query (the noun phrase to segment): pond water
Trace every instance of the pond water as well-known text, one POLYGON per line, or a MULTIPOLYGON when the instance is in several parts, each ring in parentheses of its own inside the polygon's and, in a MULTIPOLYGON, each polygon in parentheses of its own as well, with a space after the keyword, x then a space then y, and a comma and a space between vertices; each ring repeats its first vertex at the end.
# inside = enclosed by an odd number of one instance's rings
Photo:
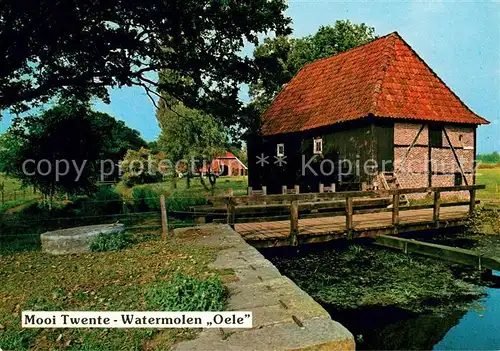
MULTIPOLYGON (((489 287, 482 287, 485 295, 465 304, 427 300, 421 304, 436 304, 436 309, 417 312, 405 306, 368 304, 363 307, 339 309, 339 304, 328 304, 317 297, 325 295, 324 283, 330 281, 330 285, 326 290, 351 288, 356 285, 343 284, 343 279, 349 279, 350 267, 356 274, 366 276, 359 279, 371 279, 370 291, 378 292, 378 279, 369 273, 369 269, 378 269, 376 265, 363 271, 358 265, 351 268, 351 262, 331 257, 340 254, 334 253, 335 248, 331 248, 325 247, 312 253, 275 251, 262 251, 277 267, 323 305, 333 319, 341 323, 352 332, 356 339, 357 349, 399 350, 403 349, 410 350, 500 350, 500 272, 493 272, 494 277, 490 277, 489 287), (303 279, 308 273, 311 278, 303 279), (331 277, 325 277, 325 271, 327 276, 331 271, 331 277), (337 273, 347 269, 347 273, 337 273), (322 286, 318 290, 318 280, 322 286)), ((440 237, 435 240, 426 237, 425 241, 433 241, 445 244, 477 249, 480 245, 477 240, 452 239, 440 237)), ((391 285, 398 291, 397 285, 406 279, 400 280, 390 278, 391 282, 384 281, 380 283, 380 291, 391 289, 391 285)), ((491 251, 491 239, 487 238, 487 245, 491 251)), ((336 296, 344 296, 335 292, 333 301, 338 301, 336 296)), ((494 239, 500 249, 500 237, 494 239)), ((387 260, 384 255, 379 261, 387 260)), ((366 256, 368 250, 361 254, 366 256)), ((444 285, 450 283, 443 280, 444 285)), ((401 289, 395 294, 401 294, 401 289)), ((451 270, 461 269, 455 267, 451 270)))
MULTIPOLYGON (((434 349, 439 350, 446 350, 469 349, 496 350, 500 349, 500 289, 487 288, 487 296, 481 303, 484 307, 485 311, 469 311, 459 320, 457 324, 447 331, 445 335, 438 343, 434 345, 434 349)), ((495 275, 500 275, 500 272, 494 272, 495 275)))
POLYGON ((487 288, 487 296, 477 302, 481 305, 472 307, 469 311, 451 310, 439 314, 433 313, 424 313, 420 314, 393 307, 366 308, 340 311, 323 306, 330 312, 333 319, 341 323, 356 336, 357 349, 400 350, 500 350, 500 289, 487 288))

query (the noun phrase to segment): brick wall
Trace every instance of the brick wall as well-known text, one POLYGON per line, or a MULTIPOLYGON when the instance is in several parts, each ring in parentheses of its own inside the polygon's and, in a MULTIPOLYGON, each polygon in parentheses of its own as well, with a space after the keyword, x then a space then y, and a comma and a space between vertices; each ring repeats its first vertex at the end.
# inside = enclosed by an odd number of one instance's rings
MULTIPOLYGON (((395 123, 394 130, 394 165, 398 175, 398 179, 402 187, 428 187, 429 127, 425 125, 414 146, 407 155, 408 150, 423 125, 414 123, 395 123)), ((455 173, 460 173, 460 169, 443 130, 442 141, 442 148, 431 148, 432 173, 432 186, 455 186, 455 173)), ((474 129, 466 127, 445 126, 446 131, 462 165, 469 185, 473 185, 474 159, 474 129)), ((469 192, 461 193, 443 193, 443 198, 466 198, 469 192)), ((424 194, 412 195, 413 199, 424 196, 424 194)))
MULTIPOLYGON (((422 126, 422 124, 410 123, 395 123, 394 130, 394 145, 409 145, 412 143, 422 126)), ((424 127, 415 145, 428 145, 428 128, 425 124, 424 127)))
MULTIPOLYGON (((428 129, 425 124, 413 148, 407 153, 410 146, 417 136, 422 126, 421 124, 405 123, 395 123, 394 130, 394 168, 397 173, 399 182, 402 188, 426 187, 428 184, 428 129)), ((425 194, 411 194, 410 198, 418 198, 425 197, 425 194)))

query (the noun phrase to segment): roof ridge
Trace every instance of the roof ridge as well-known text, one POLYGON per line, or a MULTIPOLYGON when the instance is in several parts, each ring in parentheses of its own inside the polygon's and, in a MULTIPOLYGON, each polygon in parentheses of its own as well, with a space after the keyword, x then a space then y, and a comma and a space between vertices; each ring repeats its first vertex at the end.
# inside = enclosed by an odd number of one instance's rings
POLYGON ((418 121, 455 123, 477 125, 488 123, 485 119, 476 114, 462 101, 396 31, 337 55, 317 60, 302 67, 277 95, 268 109, 262 114, 261 135, 271 135, 304 131, 367 117, 377 117, 418 121))
POLYGON ((335 58, 339 58, 338 57, 356 50, 363 48, 368 45, 383 39, 385 39, 393 35, 399 35, 396 30, 392 32, 387 34, 380 37, 375 38, 363 44, 354 47, 345 51, 329 56, 312 61, 305 64, 299 69, 299 72, 306 67, 310 65, 315 64, 319 62, 335 58))
POLYGON ((382 88, 384 81, 386 75, 392 61, 395 45, 396 37, 395 39, 394 34, 398 36, 397 32, 393 32, 390 36, 387 36, 387 38, 392 38, 392 40, 387 44, 385 50, 384 48, 385 63, 383 63, 380 69, 379 76, 374 85, 372 96, 372 112, 375 116, 377 113, 377 111, 379 100, 382 94, 382 88))
POLYGON ((361 45, 352 48, 343 52, 330 56, 318 59, 307 63, 302 66, 290 79, 287 83, 283 84, 273 98, 270 104, 262 114, 260 119, 261 127, 265 124, 265 120, 263 118, 269 109, 286 89, 289 83, 308 67, 319 62, 324 61, 338 57, 351 52, 355 50, 363 48, 368 45, 391 36, 395 35, 399 36, 398 31, 394 31, 387 34, 369 41, 361 45))
POLYGON ((464 107, 475 116, 485 121, 485 124, 490 124, 490 122, 484 118, 480 116, 469 108, 460 98, 437 74, 420 56, 413 48, 410 44, 405 41, 397 32, 393 32, 411 51, 424 65, 433 75, 436 78, 443 84, 445 88, 451 92, 452 94, 461 104, 464 107))

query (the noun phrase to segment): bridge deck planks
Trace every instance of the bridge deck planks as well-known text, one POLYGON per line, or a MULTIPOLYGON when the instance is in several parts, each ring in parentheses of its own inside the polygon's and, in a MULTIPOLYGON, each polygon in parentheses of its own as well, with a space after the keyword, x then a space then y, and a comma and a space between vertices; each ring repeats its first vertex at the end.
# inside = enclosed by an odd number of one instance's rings
MULTIPOLYGON (((290 231, 290 221, 277 221, 273 222, 247 223, 236 224, 235 229, 247 241, 261 241, 283 240, 289 237, 290 231)), ((345 231, 346 220, 345 216, 330 217, 299 219, 299 237, 314 236, 324 236, 336 232, 341 233, 345 231)), ((359 233, 359 236, 376 236, 378 229, 392 227, 392 212, 380 212, 382 213, 358 214, 353 216, 353 220, 354 230, 359 233)), ((425 209, 406 210, 400 212, 400 226, 405 228, 410 231, 422 224, 428 223, 433 221, 433 208, 425 209)), ((442 207, 440 213, 440 221, 448 221, 452 223, 464 220, 468 217, 469 210, 469 206, 455 206, 451 207, 442 207)))

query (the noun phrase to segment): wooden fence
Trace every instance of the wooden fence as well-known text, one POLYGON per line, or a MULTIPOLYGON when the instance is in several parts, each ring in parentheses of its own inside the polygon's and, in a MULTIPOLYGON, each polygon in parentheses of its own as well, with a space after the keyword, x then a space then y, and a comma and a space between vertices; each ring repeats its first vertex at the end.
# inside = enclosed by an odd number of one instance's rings
MULTIPOLYGON (((469 215, 473 215, 477 203, 476 198, 476 191, 485 188, 484 184, 470 186, 430 187, 420 188, 406 188, 387 190, 336 192, 267 195, 251 193, 252 195, 235 197, 230 194, 226 196, 209 197, 212 204, 225 206, 226 222, 232 227, 239 222, 237 216, 239 207, 254 209, 270 207, 274 204, 286 204, 289 208, 290 231, 289 238, 291 245, 296 245, 299 231, 299 203, 309 202, 313 207, 321 201, 343 201, 342 210, 329 216, 345 216, 345 227, 348 238, 352 238, 353 226, 353 215, 373 213, 392 212, 392 225, 396 233, 400 220, 400 211, 433 208, 433 218, 436 228, 439 227, 441 207, 469 205, 469 215), (413 206, 400 206, 400 197, 404 194, 416 194, 418 193, 433 194, 433 203, 413 206), (441 203, 441 192, 469 191, 469 201, 459 202, 441 203), (389 197, 393 206, 378 208, 358 208, 367 203, 369 199, 379 199, 389 197)), ((263 221, 258 217, 244 219, 247 221, 263 221)))

